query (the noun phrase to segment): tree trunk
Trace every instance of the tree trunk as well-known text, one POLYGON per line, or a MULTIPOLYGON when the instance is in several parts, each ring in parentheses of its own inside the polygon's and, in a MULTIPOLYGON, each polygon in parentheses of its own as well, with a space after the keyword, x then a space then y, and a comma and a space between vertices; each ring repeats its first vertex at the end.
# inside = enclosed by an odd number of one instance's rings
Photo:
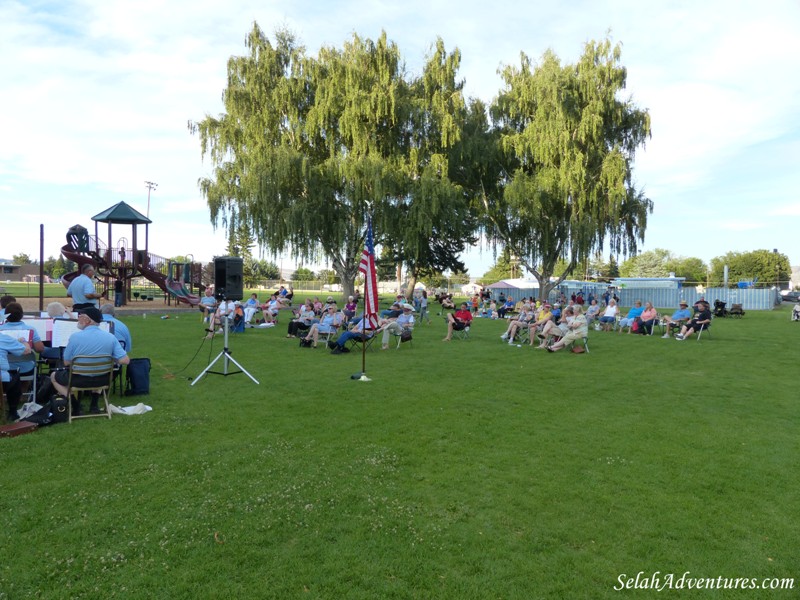
POLYGON ((416 272, 410 272, 409 275, 408 285, 406 294, 406 298, 412 303, 415 286, 417 281, 417 277, 416 272))
POLYGON ((398 294, 401 293, 402 287, 402 263, 397 263, 396 268, 397 291, 398 294))

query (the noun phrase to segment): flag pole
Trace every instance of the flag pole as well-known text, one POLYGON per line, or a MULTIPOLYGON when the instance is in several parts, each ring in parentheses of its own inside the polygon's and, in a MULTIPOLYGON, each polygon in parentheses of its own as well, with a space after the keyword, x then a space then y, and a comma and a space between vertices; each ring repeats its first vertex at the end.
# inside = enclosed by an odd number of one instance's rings
POLYGON ((376 267, 373 230, 371 216, 368 211, 366 217, 367 229, 365 238, 365 245, 359 267, 359 272, 364 274, 365 278, 364 292, 364 311, 361 324, 362 346, 362 369, 359 381, 370 381, 366 374, 366 334, 368 327, 376 336, 378 301, 376 267))

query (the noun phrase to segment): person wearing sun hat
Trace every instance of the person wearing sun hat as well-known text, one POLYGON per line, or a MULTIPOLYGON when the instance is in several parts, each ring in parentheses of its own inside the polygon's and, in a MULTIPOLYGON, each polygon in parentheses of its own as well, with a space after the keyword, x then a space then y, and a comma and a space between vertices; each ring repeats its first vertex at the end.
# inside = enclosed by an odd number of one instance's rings
MULTIPOLYGON (((116 363, 122 365, 128 364, 130 360, 120 343, 114 335, 101 329, 98 325, 104 320, 101 311, 93 306, 80 311, 78 315, 78 332, 72 334, 63 354, 64 365, 70 365, 75 356, 86 356, 97 357, 112 356, 116 363)), ((56 391, 66 397, 70 374, 69 370, 60 370, 51 373, 51 380, 56 391)), ((73 379, 73 385, 80 387, 91 387, 95 385, 104 385, 108 377, 80 376, 76 375, 73 379)), ((98 396, 92 395, 90 411, 95 413, 99 411, 98 404, 98 396)), ((72 415, 80 415, 80 404, 78 399, 73 398, 72 415)))
POLYGON ((688 304, 684 299, 679 302, 679 309, 674 312, 671 316, 665 316, 662 323, 665 327, 665 332, 662 338, 669 338, 670 336, 669 332, 671 328, 676 328, 684 323, 688 322, 692 315, 691 309, 689 309, 688 304))
POLYGON ((389 348, 388 343, 391 335, 399 335, 405 330, 409 331, 413 330, 414 324, 414 306, 408 303, 401 304, 402 312, 396 319, 388 322, 382 328, 382 351, 389 348))

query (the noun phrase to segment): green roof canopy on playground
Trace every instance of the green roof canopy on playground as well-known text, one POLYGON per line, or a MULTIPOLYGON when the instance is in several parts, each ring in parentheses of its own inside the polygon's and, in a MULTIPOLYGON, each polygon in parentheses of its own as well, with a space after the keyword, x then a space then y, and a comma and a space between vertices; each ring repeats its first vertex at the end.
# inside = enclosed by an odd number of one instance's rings
POLYGON ((135 253, 138 248, 137 241, 137 225, 141 224, 145 224, 145 253, 148 249, 149 227, 151 220, 123 201, 122 201, 113 206, 92 217, 95 222, 95 235, 99 240, 98 229, 98 223, 108 223, 108 248, 114 248, 111 230, 111 224, 127 224, 132 225, 132 249, 135 253))

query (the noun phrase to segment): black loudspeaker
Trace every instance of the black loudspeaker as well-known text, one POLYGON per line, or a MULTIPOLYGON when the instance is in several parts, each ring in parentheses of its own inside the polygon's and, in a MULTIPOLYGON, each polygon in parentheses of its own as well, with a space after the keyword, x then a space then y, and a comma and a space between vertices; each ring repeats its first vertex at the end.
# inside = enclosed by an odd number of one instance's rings
POLYGON ((215 275, 215 297, 219 300, 223 299, 232 300, 243 300, 243 261, 240 257, 218 257, 214 259, 215 275))

